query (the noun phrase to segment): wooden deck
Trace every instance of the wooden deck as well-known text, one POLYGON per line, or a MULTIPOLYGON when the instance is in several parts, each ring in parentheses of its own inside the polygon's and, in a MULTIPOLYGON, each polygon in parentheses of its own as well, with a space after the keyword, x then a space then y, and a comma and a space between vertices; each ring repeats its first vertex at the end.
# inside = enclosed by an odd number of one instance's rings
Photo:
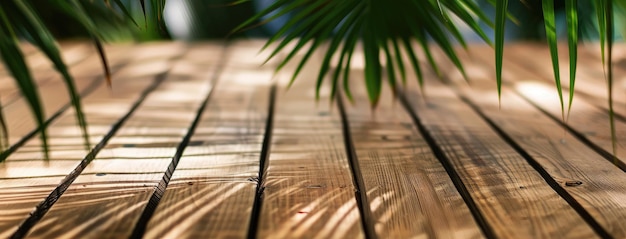
MULTIPOLYGON (((583 45, 580 49, 577 95, 567 125, 561 122, 561 109, 553 86, 549 53, 545 46, 528 43, 510 44, 506 50, 502 103, 498 102, 494 73, 493 52, 488 46, 472 45, 467 53, 460 50, 471 84, 438 53, 443 82, 428 71, 423 93, 412 76, 408 78, 407 87, 394 97, 387 85, 378 109, 370 109, 362 83, 362 63, 354 61, 351 83, 355 104, 343 98, 330 102, 328 86, 324 88, 320 102, 315 101, 314 87, 319 61, 313 61, 288 91, 291 69, 274 74, 275 61, 262 65, 267 53, 257 54, 264 41, 246 40, 228 43, 212 42, 187 44, 178 42, 107 46, 114 77, 111 90, 103 80, 97 54, 87 43, 63 43, 64 54, 81 92, 92 141, 90 151, 86 151, 63 83, 42 55, 34 49, 26 49, 50 120, 51 158, 44 161, 31 113, 4 69, 0 69, 0 99, 8 122, 13 153, 0 167, 0 238, 414 238, 626 238, 626 99, 622 94, 626 87, 626 54, 616 56, 617 164, 614 160, 605 95, 606 88, 597 49, 583 45)), ((568 65, 564 62, 562 72, 566 81, 568 65)))

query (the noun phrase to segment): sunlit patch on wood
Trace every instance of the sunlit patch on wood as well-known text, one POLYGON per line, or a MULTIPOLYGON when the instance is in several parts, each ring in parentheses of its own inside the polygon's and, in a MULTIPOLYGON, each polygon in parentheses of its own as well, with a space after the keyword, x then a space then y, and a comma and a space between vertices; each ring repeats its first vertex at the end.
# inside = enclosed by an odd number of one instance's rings
MULTIPOLYGON (((48 116, 60 113, 49 127, 50 159, 44 161, 39 137, 25 138, 35 125, 14 85, 0 84, 1 100, 10 119, 11 144, 25 140, 0 167, 0 237, 10 237, 26 220, 38 217, 25 236, 43 238, 128 237, 142 224, 145 238, 363 238, 369 233, 380 238, 585 237, 626 236, 626 178, 621 165, 612 165, 606 112, 598 86, 580 89, 567 125, 561 121, 559 102, 548 78, 552 71, 544 59, 528 62, 528 55, 549 50, 543 46, 525 43, 510 46, 514 56, 505 58, 503 93, 499 103, 495 80, 493 52, 488 46, 476 45, 457 55, 465 64, 470 85, 438 49, 431 52, 442 70, 443 81, 438 81, 432 71, 424 71, 426 89, 420 91, 412 74, 408 74, 407 88, 393 93, 384 85, 378 108, 370 108, 364 86, 361 48, 354 55, 351 86, 354 105, 341 96, 330 102, 330 85, 322 85, 318 103, 312 78, 316 73, 316 60, 302 70, 301 78, 286 90, 294 64, 275 74, 276 58, 263 65, 267 52, 258 53, 262 40, 231 41, 226 48, 221 42, 175 43, 163 42, 107 46, 114 76, 113 88, 109 90, 100 75, 100 66, 92 50, 81 43, 65 43, 67 60, 80 88, 93 146, 102 142, 94 159, 87 159, 81 135, 62 82, 37 50, 29 49, 26 57, 34 66, 48 116), (188 131, 197 118, 197 126, 192 134, 188 131), (44 215, 34 207, 48 207, 44 215), (206 97, 206 109, 198 112, 206 97), (340 99, 346 108, 337 106, 340 99), (172 159, 179 160, 173 169, 172 159)), ((601 73, 592 64, 579 66, 578 84, 594 85, 601 73)), ((0 82, 10 83, 6 70, 0 67, 0 82)), ((626 72, 616 67, 616 78, 625 76, 626 72)), ((599 57, 581 49, 581 56, 599 57)), ((423 52, 418 52, 422 64, 427 63, 423 52)), ((618 130, 626 127, 620 118, 618 130)))

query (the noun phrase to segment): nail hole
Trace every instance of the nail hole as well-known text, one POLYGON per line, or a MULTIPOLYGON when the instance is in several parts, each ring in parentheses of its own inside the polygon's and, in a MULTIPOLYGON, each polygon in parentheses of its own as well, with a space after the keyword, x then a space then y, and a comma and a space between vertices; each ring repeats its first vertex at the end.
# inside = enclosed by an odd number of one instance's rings
POLYGON ((584 184, 580 181, 567 181, 566 180, 565 185, 569 187, 573 187, 578 186, 584 184))

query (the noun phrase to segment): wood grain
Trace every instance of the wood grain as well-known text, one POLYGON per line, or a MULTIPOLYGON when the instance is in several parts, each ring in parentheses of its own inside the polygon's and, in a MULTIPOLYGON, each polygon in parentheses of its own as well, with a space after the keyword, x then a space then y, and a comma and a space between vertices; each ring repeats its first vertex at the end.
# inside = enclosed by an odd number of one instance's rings
MULTIPOLYGON (((579 98, 605 111, 608 110, 608 98, 607 83, 605 79, 605 73, 603 69, 601 60, 593 56, 585 46, 580 46, 579 53, 575 86, 577 94, 574 99, 576 103, 579 98)), ((522 44, 514 44, 509 47, 512 56, 517 56, 508 58, 515 64, 528 71, 537 74, 539 79, 544 81, 549 84, 554 84, 552 70, 545 67, 541 68, 539 67, 550 63, 549 58, 541 58, 531 61, 522 60, 533 55, 528 53, 548 56, 549 54, 547 46, 537 44, 521 43, 522 44)), ((569 59, 567 55, 560 54, 560 60, 561 72, 564 89, 569 89, 569 59)), ((619 67, 614 67, 614 88, 615 92, 619 92, 624 89, 623 79, 626 73, 619 67)), ((614 96, 614 109, 616 113, 626 116, 626 98, 617 96, 614 96)), ((560 52, 567 52, 567 45, 559 45, 560 52)))
POLYGON ((371 209, 376 221, 376 230, 379 238, 480 238, 484 237, 467 206, 456 189, 446 172, 414 125, 412 120, 400 103, 392 98, 391 91, 386 87, 376 109, 372 111, 367 101, 365 86, 357 77, 351 80, 355 105, 346 107, 351 129, 352 137, 368 194, 371 209))
MULTIPOLYGON (((146 230, 145 238, 246 238, 251 226, 256 226, 258 238, 365 238, 343 135, 341 117, 335 104, 329 101, 327 84, 322 87, 322 99, 315 103, 314 80, 320 60, 314 59, 289 90, 284 89, 294 65, 274 75, 275 62, 260 66, 268 52, 256 55, 262 40, 232 42, 227 58, 220 58, 221 45, 214 43, 155 43, 108 47, 116 75, 112 90, 102 83, 83 98, 92 142, 97 143, 111 131, 111 125, 125 115, 144 89, 152 85, 156 76, 171 68, 170 75, 145 101, 30 232, 30 238, 66 237, 71 238, 128 237, 137 224, 149 199, 153 194, 207 92, 215 90, 195 132, 146 230), (276 109, 260 214, 253 213, 271 84, 274 76, 278 78, 276 109), (218 64, 224 65, 217 85, 209 85, 218 64), (184 50, 185 56, 173 62, 184 50)), ((377 110, 370 111, 361 80, 362 69, 356 67, 352 75, 357 104, 347 107, 347 120, 378 237, 385 238, 480 238, 489 236, 475 219, 479 214, 497 238, 597 238, 593 222, 616 238, 626 237, 626 177, 623 172, 561 127, 553 118, 561 117, 556 95, 542 96, 544 88, 553 93, 550 65, 544 61, 524 62, 529 55, 523 49, 546 50, 539 46, 512 45, 505 63, 505 87, 500 110, 493 80, 493 52, 479 45, 470 47, 471 57, 461 53, 474 88, 470 91, 456 70, 444 71, 445 78, 454 84, 453 89, 438 82, 428 73, 424 98, 418 92, 414 79, 410 78, 406 96, 419 121, 417 127, 400 102, 394 102, 387 87, 377 110), (458 192, 444 166, 454 170, 469 193, 458 192), (443 165, 432 150, 443 152, 443 165), (478 207, 469 209, 465 201, 469 198, 478 207), (529 101, 516 94, 539 98, 529 101)), ((42 160, 39 138, 31 139, 0 166, 0 239, 10 236, 38 204, 73 170, 86 154, 72 109, 67 110, 50 126, 51 160, 42 160)), ((576 100, 570 120, 578 131, 599 145, 607 144, 606 114, 598 103, 605 100, 594 80, 598 72, 586 64, 580 67, 581 98, 576 100)), ((28 57, 38 68, 37 74, 47 106, 52 112, 68 101, 62 81, 34 49, 28 57)), ((83 89, 98 79, 102 67, 90 48, 69 45, 68 58, 73 73, 83 89)), ((0 89, 1 101, 13 119, 14 141, 34 127, 23 101, 10 85, 0 89)), ((442 69, 451 69, 449 61, 442 60, 442 69)), ((354 61, 363 56, 357 51, 354 61)), ((0 76, 0 83, 9 80, 0 76)))
POLYGON ((258 238, 359 238, 363 237, 359 213, 354 195, 354 188, 344 145, 340 118, 335 106, 330 108, 327 88, 319 102, 315 104, 314 78, 316 74, 315 63, 311 63, 303 72, 301 79, 297 80, 287 92, 284 87, 294 66, 289 66, 279 78, 282 85, 278 90, 272 142, 263 201, 257 234, 258 238))
MULTIPOLYGON (((613 82, 614 80, 613 86, 616 92, 623 91, 626 87, 626 53, 625 55, 626 45, 617 43, 619 44, 614 44, 613 53, 613 82)), ((596 42, 588 42, 579 48, 580 61, 579 65, 584 65, 589 68, 593 68, 595 72, 602 69, 601 52, 600 44, 596 42)), ((601 75, 594 72, 593 76, 597 79, 599 87, 603 87, 605 93, 607 85, 605 81, 599 80, 605 78, 603 72, 601 75)), ((621 105, 622 109, 626 104, 626 99, 623 98, 616 95, 614 98, 616 105, 621 105)))
POLYGON ((267 116, 272 70, 272 66, 258 67, 265 59, 256 55, 257 49, 262 46, 260 41, 240 41, 230 44, 226 58, 228 59, 219 78, 214 92, 197 128, 176 169, 173 174, 169 185, 148 225, 144 238, 245 238, 248 232, 252 208, 255 196, 260 157, 267 116), (256 65, 241 64, 249 61, 256 58, 256 65))
MULTIPOLYGON (((560 187, 572 196, 601 226, 605 230, 615 238, 621 238, 626 237, 626 230, 623 222, 626 218, 626 174, 567 132, 557 123, 506 87, 503 90, 501 108, 489 96, 496 94, 492 79, 494 79, 490 65, 480 64, 465 57, 465 66, 472 69, 472 89, 463 84, 456 85, 463 93, 470 100, 488 117, 549 173, 552 179, 558 183, 560 187), (567 182, 581 182, 581 185, 566 186, 567 182)), ((457 83, 460 79, 459 74, 451 74, 450 78, 457 83)), ((474 56, 485 52, 472 52, 474 56)), ((520 79, 512 78, 512 82, 520 79)))
MULTIPOLYGON (((50 61, 46 58, 44 54, 38 51, 34 51, 32 55, 27 55, 27 61, 32 63, 29 67, 32 76, 37 85, 41 86, 45 85, 49 82, 53 82, 54 79, 60 79, 60 76, 50 61)), ((73 42, 75 43, 65 44, 60 47, 61 54, 68 69, 80 72, 81 66, 78 65, 87 61, 92 53, 95 53, 86 42, 73 42)), ((20 93, 11 74, 4 69, 0 69, 0 100, 4 106, 9 104, 16 99, 20 97, 20 93)))
MULTIPOLYGON (((39 71, 44 71, 49 69, 53 65, 47 58, 45 54, 37 47, 28 42, 20 42, 20 47, 25 61, 31 70, 35 73, 39 71)), ((74 55, 86 47, 88 47, 88 43, 83 41, 64 41, 57 44, 60 54, 67 64, 74 60, 70 60, 75 57, 74 55)), ((4 77, 10 75, 9 71, 3 63, 0 67, 0 77, 4 77)))
MULTIPOLYGON (((89 228, 80 232, 81 237, 110 237, 115 238, 128 237, 148 200, 169 164, 177 146, 191 123, 201 102, 212 87, 207 80, 211 77, 215 69, 215 61, 209 58, 203 62, 195 62, 183 58, 176 60, 166 78, 145 100, 111 140, 109 144, 77 178, 67 191, 33 229, 29 237, 73 237, 62 228, 56 227, 54 221, 63 220, 77 228, 89 228), (160 133, 148 138, 137 138, 143 132, 149 132, 153 129, 160 133), (79 216, 63 208, 71 207, 82 212, 79 216), (94 186, 98 189, 91 191, 94 186), (84 219, 91 216, 90 220, 84 219)), ((184 50, 191 51, 204 51, 206 55, 220 53, 220 47, 194 47, 184 50)), ((178 52, 181 48, 165 45, 164 51, 178 52)))
MULTIPOLYGON (((80 131, 76 126, 73 111, 66 112, 50 125, 48 130, 50 137, 50 161, 43 160, 39 139, 33 138, 15 152, 4 162, 0 166, 0 186, 3 192, 0 198, 0 237, 7 237, 13 233, 18 225, 25 219, 38 203, 42 201, 63 179, 78 163, 86 155, 80 131)), ((142 89, 150 85, 152 81, 152 76, 140 78, 137 74, 133 76, 134 81, 129 81, 128 70, 133 69, 133 66, 125 66, 115 75, 120 79, 126 79, 119 83, 121 87, 112 91, 103 85, 91 94, 83 98, 83 103, 92 140, 97 140, 109 131, 111 125, 127 112, 130 106, 138 97, 142 89)), ((120 58, 112 58, 113 64, 123 64, 120 58)), ((77 77, 77 80, 94 80, 85 76, 77 77)), ((91 72, 92 77, 98 77, 96 72, 91 72)))
MULTIPOLYGON (((567 122, 569 126, 581 135, 606 152, 612 154, 613 150, 611 137, 610 124, 608 113, 583 99, 577 98, 572 106, 567 122)), ((514 64, 521 62, 524 56, 520 54, 519 58, 513 57, 509 58, 511 64, 504 69, 507 73, 507 78, 514 79, 521 79, 511 83, 514 90, 557 119, 561 119, 561 110, 560 105, 556 91, 553 85, 548 84, 532 76, 532 71, 514 66, 514 64)), ((622 142, 626 141, 626 123, 620 120, 616 121, 617 138, 618 142, 622 142)), ((626 162, 624 158, 626 154, 626 147, 622 144, 617 144, 616 155, 622 163, 626 162)), ((476 57, 489 64, 494 61, 490 58, 485 56, 486 54, 475 54, 476 57)), ((569 94, 564 91, 564 95, 569 94)))
POLYGON ((440 85, 434 77, 428 76, 426 84, 426 100, 414 90, 418 88, 410 79, 409 89, 406 95, 419 120, 445 155, 467 189, 478 209, 489 225, 496 237, 506 238, 548 238, 561 237, 588 238, 596 236, 593 232, 571 207, 557 194, 533 168, 478 115, 467 105, 463 103, 451 89, 440 85))
MULTIPOLYGON (((19 93, 16 89, 8 89, 2 99, 3 108, 9 133, 9 141, 12 145, 20 140, 34 129, 36 125, 27 102, 19 93)), ((51 69, 49 69, 40 74, 35 74, 38 82, 40 95, 46 117, 48 118, 70 103, 69 95, 65 84, 60 75, 51 69)), ((99 58, 95 56, 90 56, 74 65, 69 69, 75 80, 77 92, 83 93, 83 98, 89 93, 92 93, 87 90, 102 81, 102 72, 99 58)), ((112 51, 111 58, 111 65, 114 73, 124 64, 129 56, 121 51, 112 51)), ((119 50, 125 50, 121 46, 119 50)))
MULTIPOLYGON (((18 225, 25 219, 38 203, 42 201, 85 156, 86 152, 82 144, 82 137, 80 131, 74 122, 75 118, 73 111, 67 111, 49 127, 51 148, 50 160, 46 161, 42 160, 39 138, 33 138, 20 148, 0 165, 0 185, 3 189, 3 194, 0 198, 0 237, 7 237, 13 233, 18 225)), ((144 70, 141 75, 132 65, 123 68, 115 74, 119 88, 110 89, 103 83, 91 94, 83 98, 84 109, 86 113, 92 140, 96 141, 109 131, 112 124, 128 111, 133 103, 139 98, 142 90, 152 84, 155 74, 165 69, 144 70)), ((141 52, 150 51, 155 47, 146 48, 137 48, 134 52, 138 56, 141 52)), ((182 48, 178 47, 179 51, 166 53, 171 57, 179 53, 182 48)), ((112 157, 111 153, 102 153, 102 157, 112 157)))

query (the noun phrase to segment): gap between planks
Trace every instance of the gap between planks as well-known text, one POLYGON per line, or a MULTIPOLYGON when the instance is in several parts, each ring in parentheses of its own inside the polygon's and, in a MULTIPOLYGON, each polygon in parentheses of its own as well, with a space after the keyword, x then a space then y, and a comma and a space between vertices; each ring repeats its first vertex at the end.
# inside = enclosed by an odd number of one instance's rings
POLYGON ((367 103, 365 88, 363 81, 358 80, 361 76, 355 72, 352 91, 355 103, 347 108, 347 119, 350 125, 356 156, 360 162, 369 199, 377 234, 382 238, 412 238, 416 237, 435 238, 480 238, 485 237, 465 202, 444 168, 418 130, 409 114, 387 88, 383 88, 382 96, 376 109, 372 110, 367 103))
MULTIPOLYGON (((429 137, 434 141, 433 145, 441 151, 442 164, 449 163, 467 189, 468 194, 476 205, 477 212, 484 217, 484 225, 488 225, 493 234, 486 237, 546 237, 565 236, 573 237, 578 236, 593 237, 594 233, 567 203, 545 183, 544 179, 505 141, 478 115, 468 106, 458 99, 456 95, 444 87, 434 87, 432 83, 426 85, 426 102, 414 89, 409 88, 402 98, 414 117, 418 126, 423 128, 424 137, 429 137)), ((417 87, 413 81, 409 80, 409 87, 417 87)), ((426 80, 433 81, 432 75, 426 80)))
MULTIPOLYGON (((156 86, 160 81, 158 76, 157 78, 144 83, 142 87, 147 87, 146 91, 133 93, 130 95, 137 95, 137 100, 131 98, 128 103, 131 110, 125 113, 119 112, 122 118, 118 120, 118 117, 110 119, 111 130, 103 136, 103 141, 99 143, 93 151, 84 158, 70 175, 69 175, 56 187, 48 197, 40 203, 36 210, 27 218, 13 235, 14 238, 19 238, 24 236, 28 231, 45 213, 54 203, 70 184, 90 162, 98 151, 105 146, 106 142, 132 113, 133 111, 141 102, 156 86)), ((85 101, 84 105, 97 105, 104 102, 98 102, 98 99, 107 98, 111 101, 111 94, 109 89, 102 84, 97 94, 88 96, 85 101)), ((142 81, 126 81, 119 84, 130 87, 135 86, 140 86, 142 81)), ((51 163, 57 162, 55 159, 59 157, 66 157, 71 156, 62 154, 57 156, 53 150, 52 155, 51 163)), ((134 69, 128 66, 126 74, 138 74, 136 73, 131 73, 134 69)), ((119 96, 124 96, 124 93, 132 92, 124 88, 119 96)), ((87 113, 88 119, 93 118, 94 114, 87 113)), ((70 165, 63 166, 67 171, 71 170, 70 165)), ((107 108, 101 108, 98 110, 111 110, 107 108)), ((58 126, 53 125, 50 129, 54 129, 58 126)), ((72 157, 78 157, 75 153, 72 157)), ((139 49, 147 50, 144 47, 139 49)), ((84 152, 79 150, 77 153, 84 152)), ((72 117, 70 115, 65 117, 72 117)), ((136 87, 134 90, 137 91, 136 87)), ((62 127, 63 125, 58 125, 62 127)))
POLYGON ((220 47, 212 48, 211 44, 196 46, 163 45, 168 49, 178 51, 182 50, 186 53, 178 56, 173 60, 171 68, 161 79, 138 106, 110 140, 112 146, 104 148, 99 155, 110 155, 116 158, 112 160, 101 160, 96 156, 84 173, 78 176, 70 188, 57 202, 33 230, 31 235, 45 237, 79 235, 86 237, 93 237, 106 232, 110 237, 129 237, 145 206, 166 170, 177 145, 184 136, 203 99, 211 88, 205 77, 213 74, 214 70, 212 57, 200 62, 188 56, 200 53, 208 55, 220 47), (51 222, 61 219, 76 224, 72 231, 62 231, 51 222), (157 128, 161 135, 147 138, 139 138, 132 136, 144 130, 150 131, 157 128), (72 214, 67 208, 70 207, 83 211, 78 215, 72 214), (141 159, 128 159, 127 155, 140 155, 141 159), (93 183, 103 183, 99 187, 93 183))
MULTIPOLYGON (((608 238, 613 237, 620 238, 626 236, 626 231, 621 222, 626 220, 626 211, 623 210, 626 199, 625 189, 626 181, 623 171, 604 159, 582 141, 570 132, 559 131, 562 122, 544 111, 531 100, 518 95, 508 87, 515 84, 506 84, 503 88, 503 108, 496 110, 493 102, 489 103, 489 99, 485 99, 486 95, 494 95, 495 89, 489 80, 494 78, 493 74, 487 73, 493 64, 480 64, 476 59, 469 61, 470 57, 460 54, 467 67, 473 71, 472 89, 462 84, 453 85, 465 102, 490 123, 493 128, 525 157, 543 176, 546 180, 564 199, 570 203, 587 222, 601 237, 608 238), (579 182, 583 184, 568 185, 572 182, 579 182)), ((452 83, 459 81, 459 74, 455 73, 447 75, 452 83)), ((524 79, 509 77, 504 80, 517 83, 524 79)), ((470 51, 474 57, 482 53, 470 51)))

